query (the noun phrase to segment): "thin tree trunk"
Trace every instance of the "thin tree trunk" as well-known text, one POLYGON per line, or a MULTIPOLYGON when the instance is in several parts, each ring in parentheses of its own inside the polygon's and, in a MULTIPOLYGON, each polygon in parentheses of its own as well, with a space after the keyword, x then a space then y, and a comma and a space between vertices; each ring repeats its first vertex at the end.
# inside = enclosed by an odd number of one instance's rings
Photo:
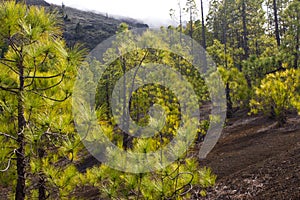
POLYGON ((180 44, 182 41, 182 33, 183 29, 182 20, 182 13, 180 0, 178 6, 179 4, 179 10, 180 24, 180 44))
POLYGON ((127 82, 125 74, 126 72, 126 62, 124 58, 122 61, 122 68, 124 77, 123 80, 123 107, 122 122, 123 126, 122 126, 124 130, 123 131, 123 148, 126 150, 131 148, 132 147, 132 143, 133 137, 129 135, 129 120, 130 118, 129 113, 126 112, 125 109, 127 105, 127 101, 126 92, 127 94, 126 86, 127 82))
POLYGON ((17 181, 15 197, 16 200, 24 200, 25 198, 25 174, 26 176, 25 169, 26 165, 25 160, 25 146, 24 129, 26 125, 26 123, 24 115, 24 69, 22 65, 20 63, 19 68, 19 80, 20 84, 19 89, 19 93, 17 97, 18 99, 18 136, 17 141, 19 148, 18 148, 16 153, 17 165, 17 181))
POLYGON ((191 45, 191 53, 193 56, 193 45, 194 47, 193 40, 193 21, 192 10, 192 6, 190 6, 190 31, 191 45))
MULTIPOLYGON (((299 54, 300 44, 299 45, 300 39, 300 29, 298 24, 296 32, 296 38, 295 53, 294 64, 294 68, 297 69, 298 67, 299 54)), ((298 15, 297 17, 298 23, 300 19, 299 18, 299 13, 296 15, 298 15)))
POLYGON ((279 29, 278 14, 277 4, 276 0, 273 0, 273 7, 274 15, 275 31, 275 35, 278 47, 279 46, 280 46, 281 43, 279 29))
POLYGON ((206 44, 206 30, 204 16, 203 1, 204 0, 200 0, 201 8, 201 13, 202 29, 202 46, 204 49, 205 51, 207 47, 206 44))
MULTIPOLYGON (((242 3, 242 14, 243 30, 243 44, 242 42, 244 51, 245 52, 244 57, 243 59, 246 60, 249 58, 249 54, 248 37, 247 21, 246 14, 246 5, 245 0, 243 0, 242 3)), ((247 83, 248 87, 251 88, 252 86, 250 77, 247 75, 245 76, 247 83)), ((243 71, 242 67, 241 68, 243 71)))
MULTIPOLYGON (((226 16, 227 10, 227 4, 226 0, 224 2, 224 17, 225 15, 224 22, 223 30, 224 48, 224 63, 226 70, 228 67, 227 58, 226 54, 227 56, 227 20, 226 16)), ((228 118, 232 117, 232 101, 230 95, 230 91, 229 82, 227 81, 225 90, 226 94, 226 104, 227 108, 226 113, 226 117, 228 118)))
POLYGON ((226 94, 226 98, 227 106, 226 117, 228 118, 232 117, 233 112, 232 101, 230 96, 230 92, 229 81, 228 83, 227 81, 225 90, 226 94))
MULTIPOLYGON (((38 199, 41 200, 45 200, 46 198, 46 194, 45 179, 43 171, 42 173, 41 171, 39 175, 38 188, 38 199)), ((42 160, 42 157, 43 159, 45 153, 44 149, 40 148, 38 151, 38 155, 40 160, 42 160)))
POLYGON ((206 30, 204 18, 203 2, 203 0, 200 0, 201 12, 202 29, 202 46, 204 50, 203 61, 203 69, 204 73, 206 72, 207 68, 207 64, 206 49, 207 49, 206 42, 206 32, 205 32, 206 30))
POLYGON ((248 39, 247 21, 246 16, 246 5, 245 0, 243 0, 242 3, 242 15, 243 31, 243 47, 245 54, 244 58, 245 60, 249 58, 249 54, 248 39))

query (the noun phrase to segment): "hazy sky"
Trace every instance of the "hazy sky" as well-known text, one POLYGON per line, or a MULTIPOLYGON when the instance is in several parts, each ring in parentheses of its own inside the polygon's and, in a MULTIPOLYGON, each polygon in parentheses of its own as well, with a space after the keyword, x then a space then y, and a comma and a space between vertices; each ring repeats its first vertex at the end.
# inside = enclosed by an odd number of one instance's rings
MULTIPOLYGON (((157 26, 171 24, 169 23, 175 24, 176 20, 170 18, 169 12, 170 8, 178 9, 178 0, 83 0, 46 0, 47 2, 60 5, 63 3, 67 6, 76 8, 86 10, 98 11, 103 13, 107 13, 110 15, 117 15, 129 17, 142 20, 151 26, 157 26)), ((208 9, 208 0, 204 0, 204 9, 206 13, 208 9)), ((181 0, 183 7, 185 4, 185 0, 181 0)), ((200 4, 200 0, 196 0, 197 3, 200 4)), ((200 11, 198 15, 200 17, 200 11)))

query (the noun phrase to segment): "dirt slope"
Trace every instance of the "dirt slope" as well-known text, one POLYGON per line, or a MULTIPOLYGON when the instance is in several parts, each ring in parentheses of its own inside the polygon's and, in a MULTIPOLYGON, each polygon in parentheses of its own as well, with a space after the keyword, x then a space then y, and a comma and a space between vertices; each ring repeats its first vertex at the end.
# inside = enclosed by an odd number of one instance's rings
MULTIPOLYGON (((200 165, 212 167, 213 171, 218 177, 216 186, 208 191, 208 196, 204 199, 300 199, 300 117, 294 114, 289 117, 287 125, 279 129, 275 122, 263 116, 247 117, 237 117, 229 120, 228 125, 224 130, 221 138, 213 150, 206 159, 200 161, 200 165)), ((194 198, 197 199, 197 194, 194 198)))

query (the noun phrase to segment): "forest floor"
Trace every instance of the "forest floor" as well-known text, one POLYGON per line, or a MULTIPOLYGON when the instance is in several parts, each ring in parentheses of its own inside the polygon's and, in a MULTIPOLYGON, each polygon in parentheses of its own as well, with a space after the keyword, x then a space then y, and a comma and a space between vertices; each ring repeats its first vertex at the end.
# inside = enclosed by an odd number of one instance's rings
MULTIPOLYGON (((295 114, 290 114, 286 125, 282 127, 278 127, 276 122, 264 116, 247 116, 245 112, 235 114, 233 118, 228 120, 221 137, 217 144, 205 159, 199 161, 201 166, 209 166, 217 176, 216 186, 209 189, 206 199, 265 199, 300 199, 300 117, 295 114)), ((200 195, 195 195, 195 199, 200 195)), ((204 199, 199 197, 198 199, 204 199)))
MULTIPOLYGON (((221 200, 232 199, 240 200, 241 199, 260 199, 264 200, 275 199, 300 199, 300 116, 294 114, 290 114, 286 125, 282 127, 278 127, 276 122, 262 115, 252 116, 248 116, 246 112, 240 112, 235 114, 233 118, 229 119, 220 139, 214 148, 205 159, 199 161, 201 167, 206 166, 211 168, 213 173, 217 175, 216 185, 212 188, 207 189, 207 197, 200 197, 196 187, 194 190, 193 199, 217 199, 221 200)), ((95 188, 82 188, 76 195, 83 196, 87 199, 96 199, 99 194, 95 188)), ((91 156, 84 160, 84 165, 80 168, 89 168, 99 162, 91 156)), ((8 188, 0 188, 0 199, 5 199, 8 192, 8 188)), ((201 143, 195 147, 195 153, 200 149, 201 143)))

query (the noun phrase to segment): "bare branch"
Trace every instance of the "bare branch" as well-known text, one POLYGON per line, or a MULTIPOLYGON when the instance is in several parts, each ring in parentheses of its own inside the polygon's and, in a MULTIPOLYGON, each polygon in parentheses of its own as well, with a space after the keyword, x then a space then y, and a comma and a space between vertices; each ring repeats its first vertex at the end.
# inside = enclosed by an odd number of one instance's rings
POLYGON ((28 90, 31 91, 35 90, 38 91, 45 91, 53 88, 61 84, 64 78, 64 74, 63 74, 60 81, 53 85, 45 88, 39 88, 28 90))
POLYGON ((24 78, 28 79, 32 78, 33 79, 50 79, 58 77, 64 74, 65 74, 65 70, 64 72, 51 76, 25 76, 24 78))
POLYGON ((0 89, 6 91, 11 92, 15 94, 19 93, 17 91, 13 91, 19 89, 17 88, 9 88, 1 86, 0 85, 0 89))
POLYGON ((10 168, 11 160, 13 158, 10 157, 8 161, 7 167, 5 169, 1 170, 0 171, 1 172, 5 172, 10 168))
POLYGON ((178 194, 176 193, 183 189, 187 186, 191 186, 190 187, 188 190, 181 193, 178 195, 182 196, 189 192, 191 189, 192 191, 192 186, 191 182, 193 181, 194 177, 194 175, 190 172, 180 172, 182 173, 178 173, 175 177, 169 179, 172 180, 177 179, 179 176, 184 175, 190 175, 191 177, 191 178, 188 183, 175 190, 171 196, 170 195, 171 199, 174 195, 178 194))
POLYGON ((134 87, 135 81, 137 74, 137 73, 139 69, 142 65, 142 64, 148 55, 149 53, 149 51, 147 51, 144 55, 142 59, 140 61, 137 67, 136 68, 135 73, 134 71, 134 76, 132 80, 132 84, 130 90, 130 95, 132 92, 134 87))
POLYGON ((66 97, 62 99, 57 99, 49 97, 46 96, 35 91, 29 91, 41 97, 52 101, 59 102, 63 102, 68 99, 71 95, 72 94, 66 94, 66 97))
MULTIPOLYGON (((36 64, 34 64, 34 73, 33 77, 37 76, 36 75, 36 73, 37 69, 36 64)), ((34 83, 34 78, 33 78, 30 83, 31 84, 29 84, 23 87, 26 88, 30 86, 34 83)), ((35 59, 34 58, 34 63, 35 63, 35 59)), ((25 77, 24 76, 24 78, 25 78, 25 77)))
MULTIPOLYGON (((37 68, 39 67, 45 62, 47 57, 48 57, 49 53, 47 52, 42 62, 37 66, 36 64, 36 60, 34 57, 34 72, 33 76, 27 76, 23 77, 26 79, 26 78, 30 79, 30 78, 32 79, 30 83, 31 84, 26 85, 25 88, 30 86, 35 82, 33 81, 37 78, 40 78, 36 76, 37 68)), ((46 78, 44 77, 40 77, 44 79, 46 78)))
POLYGON ((8 163, 6 168, 2 170, 0 170, 0 172, 5 172, 10 168, 12 157, 15 153, 16 151, 16 149, 14 149, 14 150, 11 154, 9 158, 8 163))
POLYGON ((0 59, 6 62, 16 63, 16 61, 15 60, 11 60, 6 58, 2 58, 0 59))
POLYGON ((14 69, 13 68, 13 67, 4 62, 3 63, 3 59, 0 59, 0 63, 7 67, 15 73, 18 74, 20 73, 14 69))
POLYGON ((15 44, 13 40, 12 41, 12 37, 8 37, 9 43, 9 44, 14 51, 15 53, 19 54, 20 58, 22 57, 21 53, 17 46, 15 44))
POLYGON ((266 73, 264 74, 267 75, 272 74, 277 72, 280 71, 285 71, 286 69, 287 68, 280 67, 277 69, 273 70, 266 73))
POLYGON ((0 135, 2 135, 8 138, 12 139, 16 141, 17 139, 17 138, 11 135, 4 133, 0 132, 0 135))
POLYGON ((39 65, 40 66, 44 64, 49 54, 49 52, 46 52, 45 56, 43 60, 39 65))

